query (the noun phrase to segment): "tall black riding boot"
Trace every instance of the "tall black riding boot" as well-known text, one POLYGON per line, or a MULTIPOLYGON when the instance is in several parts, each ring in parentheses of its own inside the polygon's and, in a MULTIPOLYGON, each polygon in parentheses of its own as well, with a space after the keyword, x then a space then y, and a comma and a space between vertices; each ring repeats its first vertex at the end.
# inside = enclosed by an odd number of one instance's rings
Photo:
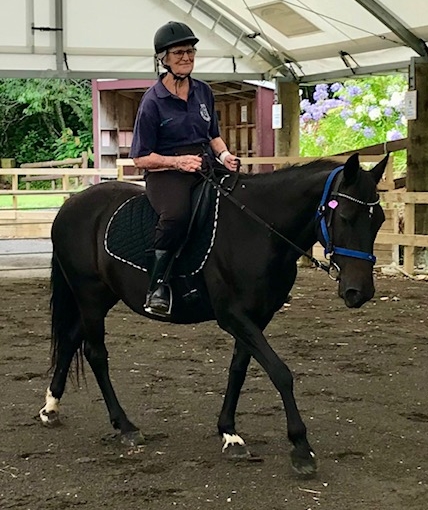
POLYGON ((168 274, 171 260, 173 253, 166 250, 154 250, 153 255, 154 258, 151 273, 150 285, 147 294, 145 308, 148 312, 163 316, 167 316, 170 312, 170 290, 167 284, 168 274))

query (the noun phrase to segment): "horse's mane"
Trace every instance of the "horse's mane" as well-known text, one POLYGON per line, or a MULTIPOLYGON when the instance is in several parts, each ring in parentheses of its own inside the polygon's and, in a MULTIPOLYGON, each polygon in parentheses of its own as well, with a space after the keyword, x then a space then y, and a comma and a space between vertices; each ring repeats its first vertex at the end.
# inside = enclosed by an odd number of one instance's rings
POLYGON ((268 172, 253 174, 242 174, 243 177, 256 181, 259 180, 263 182, 267 180, 271 183, 282 180, 284 175, 287 174, 291 178, 298 172, 302 171, 309 172, 318 172, 332 170, 338 166, 339 164, 333 160, 329 159, 319 159, 306 163, 300 163, 284 166, 272 172, 268 172))

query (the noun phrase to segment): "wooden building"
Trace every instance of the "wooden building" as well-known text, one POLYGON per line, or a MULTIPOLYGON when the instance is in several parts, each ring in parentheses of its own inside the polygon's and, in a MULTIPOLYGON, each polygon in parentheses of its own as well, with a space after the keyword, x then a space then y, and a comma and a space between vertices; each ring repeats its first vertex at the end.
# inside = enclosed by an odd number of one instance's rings
MULTIPOLYGON (((272 108, 274 92, 270 86, 260 84, 241 82, 211 82, 210 84, 214 92, 221 133, 232 153, 241 156, 274 156, 274 133, 272 129, 272 108)), ((93 80, 94 143, 95 163, 96 168, 116 167, 116 158, 127 158, 131 146, 134 121, 140 101, 144 93, 155 81, 149 80, 93 80)))

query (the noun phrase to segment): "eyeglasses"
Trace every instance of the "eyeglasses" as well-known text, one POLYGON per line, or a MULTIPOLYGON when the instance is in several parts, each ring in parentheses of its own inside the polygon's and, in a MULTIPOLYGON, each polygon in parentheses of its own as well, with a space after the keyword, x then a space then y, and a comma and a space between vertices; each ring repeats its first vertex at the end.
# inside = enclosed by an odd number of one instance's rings
POLYGON ((179 59, 182 59, 186 53, 189 58, 193 58, 195 56, 197 49, 195 48, 190 48, 186 50, 179 50, 169 51, 169 53, 170 53, 179 59))

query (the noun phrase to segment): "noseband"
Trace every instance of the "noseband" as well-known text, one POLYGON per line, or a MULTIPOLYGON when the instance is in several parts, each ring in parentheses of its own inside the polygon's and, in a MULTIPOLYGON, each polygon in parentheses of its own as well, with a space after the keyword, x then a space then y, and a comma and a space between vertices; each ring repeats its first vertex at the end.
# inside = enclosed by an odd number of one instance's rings
MULTIPOLYGON (((316 218, 320 223, 322 237, 320 241, 323 246, 326 259, 330 261, 330 269, 337 273, 339 269, 333 261, 334 254, 365 260, 374 264, 377 261, 375 255, 371 253, 355 250, 339 247, 334 245, 332 239, 332 228, 331 226, 334 212, 338 205, 334 197, 340 197, 365 206, 369 207, 369 215, 373 215, 373 206, 380 204, 380 199, 374 202, 365 202, 346 194, 338 192, 338 189, 343 177, 340 173, 344 167, 343 165, 333 170, 330 174, 325 184, 321 201, 316 214, 316 218)), ((330 276, 332 271, 329 271, 330 276)))

